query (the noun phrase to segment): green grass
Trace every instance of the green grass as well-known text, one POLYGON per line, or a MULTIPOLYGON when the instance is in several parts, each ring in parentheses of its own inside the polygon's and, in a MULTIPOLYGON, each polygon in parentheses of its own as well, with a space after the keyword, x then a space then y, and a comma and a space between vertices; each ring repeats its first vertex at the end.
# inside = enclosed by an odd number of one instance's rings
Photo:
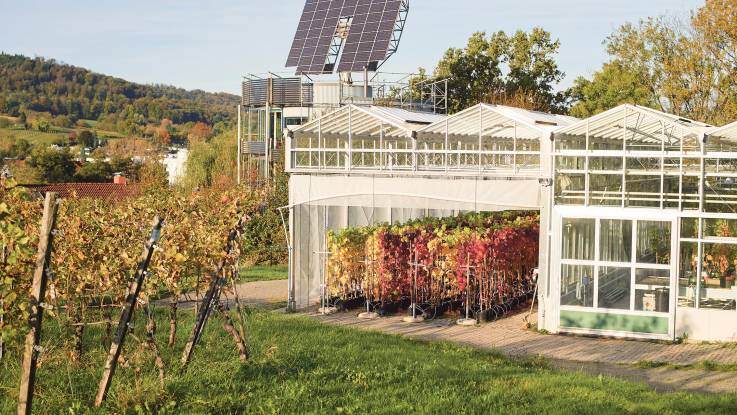
MULTIPOLYGON (((302 316, 256 311, 248 316, 248 328, 252 357, 245 365, 239 362, 231 340, 223 332, 219 316, 212 318, 188 368, 181 372, 178 359, 191 324, 191 313, 183 310, 177 345, 170 351, 165 345, 166 309, 159 311, 157 341, 163 351, 167 371, 164 389, 160 388, 149 355, 132 353, 136 342, 127 343, 124 354, 132 364, 117 371, 108 400, 100 410, 91 409, 102 366, 105 349, 101 344, 101 326, 88 328, 85 342, 89 349, 81 362, 70 362, 63 351, 64 330, 50 324, 44 335, 44 345, 51 350, 42 356, 34 408, 36 413, 279 413, 346 413, 428 414, 435 413, 568 414, 576 413, 605 414, 628 413, 661 414, 692 413, 737 413, 737 396, 681 393, 657 393, 648 387, 604 376, 592 376, 549 369, 544 359, 511 360, 498 354, 442 342, 423 342, 379 333, 325 325, 302 316), (142 369, 137 382, 134 369, 136 360, 142 369)), ((9 355, 3 362, 0 377, 0 413, 13 413, 16 406, 19 362, 17 355, 9 355)), ((137 336, 142 336, 143 320, 134 323, 137 336)))
POLYGON ((239 276, 241 282, 268 281, 275 280, 286 280, 288 277, 288 269, 287 265, 260 265, 256 266, 246 267, 241 270, 239 276))
POLYGON ((0 142, 7 140, 13 140, 24 139, 33 144, 49 145, 59 139, 65 140, 69 133, 61 132, 42 132, 35 130, 27 130, 20 128, 0 128, 0 142))

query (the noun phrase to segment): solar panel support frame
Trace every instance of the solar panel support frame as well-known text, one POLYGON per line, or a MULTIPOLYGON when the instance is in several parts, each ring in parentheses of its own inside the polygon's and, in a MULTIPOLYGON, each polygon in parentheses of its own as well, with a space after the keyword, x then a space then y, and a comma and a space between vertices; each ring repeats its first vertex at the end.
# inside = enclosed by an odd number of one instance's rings
POLYGON ((377 67, 376 71, 393 55, 398 51, 404 29, 409 11, 409 0, 401 0, 398 17, 395 23, 386 57, 381 62, 377 67))

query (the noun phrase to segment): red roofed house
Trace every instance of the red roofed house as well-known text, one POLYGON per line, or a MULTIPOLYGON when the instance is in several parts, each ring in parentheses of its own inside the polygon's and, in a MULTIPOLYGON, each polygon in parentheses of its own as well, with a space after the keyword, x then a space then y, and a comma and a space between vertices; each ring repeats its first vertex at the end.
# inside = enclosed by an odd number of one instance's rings
POLYGON ((47 192, 57 192, 61 198, 92 198, 115 202, 129 198, 136 197, 140 194, 140 186, 136 184, 128 184, 125 177, 120 175, 116 175, 112 183, 66 183, 36 184, 20 185, 31 190, 44 194, 47 192))

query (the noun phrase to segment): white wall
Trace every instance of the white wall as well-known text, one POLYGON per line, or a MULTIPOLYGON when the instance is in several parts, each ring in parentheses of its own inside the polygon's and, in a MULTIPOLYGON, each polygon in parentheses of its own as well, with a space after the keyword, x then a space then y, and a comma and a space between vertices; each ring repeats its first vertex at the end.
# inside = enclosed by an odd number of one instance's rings
POLYGON ((676 336, 679 337, 687 336, 688 340, 712 341, 737 341, 737 313, 733 310, 729 311, 678 307, 676 311, 676 336))

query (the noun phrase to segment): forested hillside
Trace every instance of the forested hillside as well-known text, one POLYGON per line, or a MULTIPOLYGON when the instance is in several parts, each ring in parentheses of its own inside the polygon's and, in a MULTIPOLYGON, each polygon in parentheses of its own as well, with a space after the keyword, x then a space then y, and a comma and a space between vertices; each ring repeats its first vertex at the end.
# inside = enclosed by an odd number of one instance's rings
POLYGON ((146 125, 157 124, 166 118, 176 124, 203 122, 211 126, 229 124, 234 116, 234 106, 240 101, 238 96, 225 93, 210 93, 199 90, 190 91, 166 85, 143 85, 92 72, 86 69, 60 63, 52 59, 36 58, 0 53, 0 113, 17 116, 26 111, 49 113, 53 116, 66 116, 75 121, 81 119, 97 120, 106 126, 123 134, 133 135, 140 134, 146 125))

